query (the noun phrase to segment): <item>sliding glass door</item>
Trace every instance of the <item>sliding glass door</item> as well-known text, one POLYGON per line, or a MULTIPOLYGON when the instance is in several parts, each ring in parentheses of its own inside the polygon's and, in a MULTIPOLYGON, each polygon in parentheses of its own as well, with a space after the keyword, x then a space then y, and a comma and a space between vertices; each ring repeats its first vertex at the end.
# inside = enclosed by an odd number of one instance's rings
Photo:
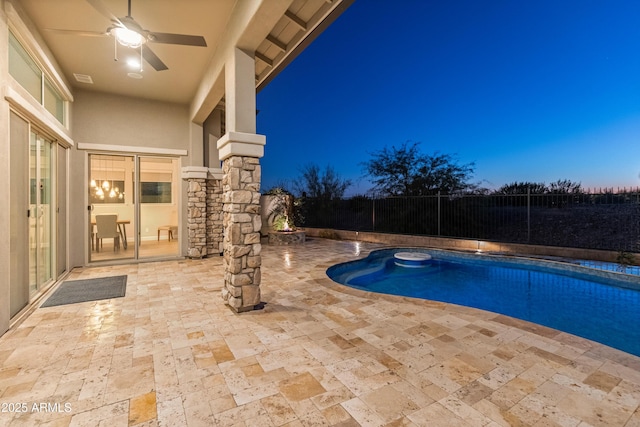
POLYGON ((89 261, 108 261, 126 259, 160 258, 179 255, 178 212, 179 160, 176 158, 133 155, 89 154, 89 167, 88 192, 90 218, 88 231, 90 252, 89 261))
POLYGON ((47 138, 43 132, 33 126, 26 118, 11 110, 9 139, 10 155, 10 231, 10 317, 16 315, 67 270, 67 251, 66 226, 67 218, 66 199, 67 153, 65 148, 47 138))
POLYGON ((140 234, 139 257, 144 258, 175 256, 179 255, 178 234, 178 191, 179 161, 175 158, 142 156, 138 158, 140 206, 140 234))
POLYGON ((91 154, 89 158, 89 174, 88 197, 90 206, 89 235, 90 261, 105 261, 135 258, 136 222, 134 167, 134 156, 91 154))

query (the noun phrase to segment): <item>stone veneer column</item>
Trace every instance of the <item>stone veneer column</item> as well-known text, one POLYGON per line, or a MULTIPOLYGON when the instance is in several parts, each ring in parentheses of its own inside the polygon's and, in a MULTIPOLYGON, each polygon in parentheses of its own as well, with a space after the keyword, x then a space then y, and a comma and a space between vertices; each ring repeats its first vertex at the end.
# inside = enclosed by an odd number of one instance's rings
POLYGON ((223 238, 224 234, 223 227, 223 191, 221 179, 215 178, 207 179, 207 216, 206 220, 207 248, 207 254, 223 254, 223 238))
POLYGON ((182 178, 187 181, 187 216, 186 220, 187 250, 187 256, 191 258, 201 258, 211 254, 220 254, 222 250, 223 231, 222 198, 222 169, 193 166, 182 167, 182 178))
POLYGON ((207 231, 206 227, 207 209, 207 188, 206 179, 202 178, 188 178, 187 207, 188 212, 187 217, 188 247, 188 256, 191 258, 201 258, 207 256, 207 231))
POLYGON ((260 232, 261 226, 260 203, 260 186, 261 172, 259 159, 264 156, 265 136, 256 134, 255 69, 254 52, 248 52, 236 47, 225 61, 225 135, 218 139, 217 144, 219 158, 223 163, 223 167, 224 255, 224 285, 222 295, 225 302, 237 313, 260 308, 261 258, 260 232))
POLYGON ((260 189, 261 168, 257 157, 231 155, 223 161, 223 205, 225 229, 224 242, 224 261, 225 269, 224 286, 222 295, 225 302, 237 312, 252 310, 260 303, 261 257, 260 231, 262 224, 260 213, 260 189))

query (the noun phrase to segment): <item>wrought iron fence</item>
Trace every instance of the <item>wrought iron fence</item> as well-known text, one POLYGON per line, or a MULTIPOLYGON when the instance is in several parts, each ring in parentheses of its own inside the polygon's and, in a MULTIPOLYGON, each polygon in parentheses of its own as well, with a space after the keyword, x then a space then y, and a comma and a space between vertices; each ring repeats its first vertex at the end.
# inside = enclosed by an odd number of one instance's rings
POLYGON ((339 200, 304 199, 300 207, 305 226, 346 230, 477 239, 491 241, 634 252, 640 252, 640 189, 619 191, 605 191, 574 194, 454 195, 439 195, 419 197, 378 197, 360 196, 339 200))

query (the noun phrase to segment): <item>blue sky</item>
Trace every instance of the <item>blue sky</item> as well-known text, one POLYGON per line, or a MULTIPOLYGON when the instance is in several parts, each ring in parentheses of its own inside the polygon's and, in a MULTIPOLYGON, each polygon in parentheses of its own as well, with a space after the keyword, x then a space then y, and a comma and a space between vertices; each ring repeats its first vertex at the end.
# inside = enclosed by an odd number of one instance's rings
POLYGON ((492 189, 514 181, 551 182, 562 178, 582 183, 584 187, 639 186, 640 175, 640 0, 454 0, 442 1, 420 0, 358 0, 258 95, 258 132, 267 136, 263 166, 263 190, 283 182, 292 182, 305 164, 330 165, 343 177, 355 182, 347 194, 363 193, 370 187, 361 165, 375 151, 408 141, 418 142, 425 153, 439 152, 455 155, 461 163, 475 162, 474 181, 492 189))

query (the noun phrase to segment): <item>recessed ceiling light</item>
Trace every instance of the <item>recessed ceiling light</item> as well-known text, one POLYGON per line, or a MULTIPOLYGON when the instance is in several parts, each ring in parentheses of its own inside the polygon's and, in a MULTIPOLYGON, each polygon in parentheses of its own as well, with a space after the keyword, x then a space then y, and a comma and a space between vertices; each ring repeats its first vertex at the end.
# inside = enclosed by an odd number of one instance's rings
POLYGON ((91 76, 83 74, 74 73, 73 75, 77 81, 82 83, 93 84, 93 80, 92 80, 91 76))
POLYGON ((137 59, 133 58, 129 58, 126 62, 129 67, 135 69, 140 69, 140 61, 137 59))
POLYGON ((127 74, 130 78, 137 79, 142 79, 143 77, 142 75, 138 73, 131 72, 127 74))

